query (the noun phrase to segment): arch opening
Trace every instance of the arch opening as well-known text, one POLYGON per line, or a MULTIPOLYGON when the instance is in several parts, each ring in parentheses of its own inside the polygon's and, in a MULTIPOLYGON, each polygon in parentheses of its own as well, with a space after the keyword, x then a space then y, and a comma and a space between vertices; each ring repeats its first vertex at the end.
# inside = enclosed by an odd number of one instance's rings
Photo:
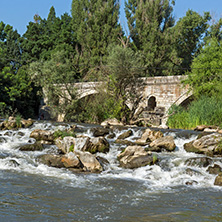
POLYGON ((150 111, 154 111, 156 107, 156 97, 152 96, 148 99, 147 110, 150 111))

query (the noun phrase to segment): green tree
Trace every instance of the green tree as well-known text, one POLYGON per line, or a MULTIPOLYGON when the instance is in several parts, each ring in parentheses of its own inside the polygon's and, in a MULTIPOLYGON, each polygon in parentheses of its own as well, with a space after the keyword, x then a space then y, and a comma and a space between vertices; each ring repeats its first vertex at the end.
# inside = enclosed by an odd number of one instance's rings
POLYGON ((199 15, 198 13, 191 10, 188 10, 185 16, 179 19, 179 20, 173 29, 175 34, 176 44, 178 55, 182 60, 182 62, 180 66, 183 68, 182 73, 189 69, 191 65, 193 60, 198 54, 203 44, 203 39, 207 32, 208 26, 209 28, 208 22, 211 18, 209 12, 205 12, 203 16, 199 15))
POLYGON ((143 55, 144 61, 144 66, 147 67, 149 75, 161 75, 172 74, 170 69, 180 64, 180 60, 178 59, 173 35, 172 28, 175 22, 172 12, 173 12, 173 6, 174 2, 171 4, 169 0, 149 0, 145 1, 133 0, 128 0, 125 5, 125 10, 129 28, 130 35, 137 50, 143 55), (166 66, 168 70, 163 70, 166 66))
POLYGON ((105 62, 107 54, 107 49, 108 45, 118 42, 118 36, 122 33, 120 25, 118 24, 119 12, 119 6, 118 1, 114 0, 106 0, 90 1, 86 0, 82 1, 74 0, 72 2, 72 11, 73 29, 75 37, 78 43, 77 48, 80 53, 82 53, 83 57, 82 63, 86 66, 91 67, 98 72, 98 66, 104 62, 105 62))
POLYGON ((66 50, 57 48, 51 52, 51 58, 46 61, 40 61, 34 62, 30 64, 30 70, 29 68, 30 75, 37 86, 42 87, 44 94, 47 99, 46 103, 54 109, 57 113, 67 115, 71 112, 74 112, 76 108, 75 106, 76 98, 76 91, 73 86, 73 85, 78 77, 78 70, 75 65, 76 63, 74 55, 72 48, 67 46, 66 50))
POLYGON ((124 48, 120 46, 111 46, 109 49, 110 53, 107 59, 107 65, 105 68, 108 78, 108 87, 107 91, 113 96, 115 101, 118 101, 118 104, 120 104, 120 117, 125 120, 129 120, 133 118, 136 110, 141 99, 140 96, 140 88, 142 85, 142 79, 138 79, 143 75, 142 59, 139 53, 135 53, 132 49, 128 48, 124 48), (127 108, 126 104, 130 104, 131 111, 127 108))
POLYGON ((200 97, 202 95, 211 96, 215 95, 216 96, 220 95, 222 92, 222 75, 221 71, 222 63, 222 49, 221 42, 219 42, 217 38, 212 38, 202 49, 199 55, 195 58, 194 59, 191 67, 192 71, 189 73, 188 78, 185 82, 185 83, 189 84, 190 87, 196 97, 200 97))
POLYGON ((73 32, 71 28, 71 17, 66 13, 59 18, 56 15, 54 7, 51 7, 47 19, 42 19, 40 16, 34 15, 35 22, 30 22, 24 35, 24 39, 21 45, 22 47, 24 60, 28 63, 33 61, 44 60, 50 59, 51 54, 51 50, 55 49, 59 45, 63 44, 63 43, 72 45, 74 47, 75 44, 73 40, 73 32))

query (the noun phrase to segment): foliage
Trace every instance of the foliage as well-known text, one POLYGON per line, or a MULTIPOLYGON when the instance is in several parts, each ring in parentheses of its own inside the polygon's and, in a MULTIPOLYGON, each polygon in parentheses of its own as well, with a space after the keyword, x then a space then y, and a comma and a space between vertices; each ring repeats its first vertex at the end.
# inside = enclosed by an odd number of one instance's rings
POLYGON ((173 74, 171 69, 180 64, 180 60, 177 58, 177 54, 174 42, 175 40, 174 34, 171 30, 174 25, 175 21, 172 13, 173 11, 173 4, 170 4, 170 0, 149 0, 145 1, 133 0, 128 0, 125 5, 125 10, 131 37, 136 48, 143 56, 144 67, 147 67, 148 73, 146 73, 150 76, 155 75, 164 75, 173 74))
POLYGON ((182 107, 175 106, 170 110, 170 114, 175 113, 175 114, 169 117, 168 122, 169 127, 174 128, 178 128, 189 129, 194 128, 198 125, 211 125, 222 126, 222 101, 216 97, 211 97, 203 96, 199 98, 199 99, 192 102, 188 109, 186 109, 182 107))
POLYGON ((192 72, 188 73, 188 79, 184 82, 189 85, 191 89, 192 89, 194 94, 197 98, 201 96, 201 95, 214 96, 220 96, 220 95, 222 91, 222 75, 221 71, 222 63, 222 49, 221 44, 216 38, 212 38, 205 46, 201 51, 200 53, 194 60, 191 67, 192 68, 192 72))
POLYGON ((47 98, 47 104, 49 105, 59 113, 63 113, 66 114, 70 112, 70 111, 75 112, 76 91, 73 85, 77 80, 78 76, 77 75, 78 71, 75 66, 75 60, 73 52, 71 48, 67 46, 67 52, 63 49, 58 48, 58 50, 52 51, 51 59, 47 61, 42 61, 34 62, 30 64, 30 74, 33 80, 37 86, 41 86, 43 89, 45 98, 47 98))
POLYGON ((180 66, 185 69, 182 69, 182 72, 189 69, 193 60, 194 57, 197 56, 203 44, 203 40, 206 35, 208 27, 209 27, 208 22, 211 18, 209 12, 205 12, 203 16, 199 15, 197 12, 190 10, 186 11, 186 16, 180 18, 176 25, 172 28, 175 34, 177 51, 180 58, 182 58, 182 62, 180 66))
POLYGON ((121 104, 121 118, 127 119, 127 117, 132 118, 134 113, 141 98, 139 94, 140 90, 139 90, 142 85, 142 79, 138 78, 144 76, 144 71, 142 67, 141 56, 137 53, 135 53, 132 49, 128 48, 124 48, 120 46, 114 46, 110 47, 110 51, 109 55, 107 59, 107 66, 104 72, 106 72, 108 77, 108 90, 110 93, 119 104, 121 104), (133 104, 131 108, 131 112, 129 116, 129 110, 126 106, 126 104, 133 104))
POLYGON ((22 126, 21 119, 22 121, 22 116, 18 114, 19 115, 16 115, 15 119, 17 128, 21 128, 22 126))
POLYGON ((69 152, 74 152, 74 144, 72 144, 69 149, 69 152))
POLYGON ((115 0, 108 0, 86 1, 72 0, 72 19, 74 34, 77 44, 76 46, 83 57, 81 62, 88 72, 85 78, 90 79, 94 79, 98 78, 99 67, 102 63, 106 61, 107 54, 108 50, 108 45, 118 43, 118 38, 122 33, 121 27, 118 23, 119 15, 119 2, 115 0))

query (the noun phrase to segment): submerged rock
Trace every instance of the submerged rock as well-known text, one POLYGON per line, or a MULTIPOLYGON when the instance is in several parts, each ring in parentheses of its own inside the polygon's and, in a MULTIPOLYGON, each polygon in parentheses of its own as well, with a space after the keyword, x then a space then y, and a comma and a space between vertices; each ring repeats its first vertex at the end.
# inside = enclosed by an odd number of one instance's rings
POLYGON ((213 162, 214 161, 210 158, 206 157, 194 157, 196 158, 191 158, 186 160, 185 163, 186 165, 190 166, 205 167, 206 167, 212 164, 213 162))
POLYGON ((126 131, 120 135, 119 135, 117 139, 120 140, 122 140, 127 138, 133 135, 133 131, 132 130, 128 130, 126 131))
POLYGON ((153 158, 150 152, 146 152, 143 147, 139 146, 128 146, 123 152, 118 155, 118 159, 121 167, 133 169, 134 168, 136 168, 144 166, 153 164, 153 158))
POLYGON ((42 144, 40 143, 42 142, 36 142, 33 144, 28 144, 24 145, 19 148, 20 151, 42 151, 44 148, 42 144))
POLYGON ((215 164, 213 166, 209 166, 207 170, 208 173, 209 171, 209 174, 215 174, 216 175, 222 172, 222 169, 219 165, 215 164))

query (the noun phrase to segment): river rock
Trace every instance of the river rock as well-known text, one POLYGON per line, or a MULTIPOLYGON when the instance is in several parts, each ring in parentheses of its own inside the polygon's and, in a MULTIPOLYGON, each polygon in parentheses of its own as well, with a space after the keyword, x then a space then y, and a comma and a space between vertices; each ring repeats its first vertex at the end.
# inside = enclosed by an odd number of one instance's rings
POLYGON ((219 165, 215 164, 213 166, 209 166, 207 170, 208 173, 209 171, 209 174, 215 174, 216 175, 222 172, 222 169, 219 165))
POLYGON ((109 134, 109 132, 110 130, 106 128, 98 127, 94 128, 91 129, 91 130, 93 134, 94 137, 99 137, 104 136, 108 134, 109 134))
POLYGON ((79 159, 83 165, 85 167, 83 168, 85 171, 96 172, 94 173, 98 172, 101 172, 103 169, 101 165, 94 155, 88 152, 76 151, 75 153, 76 155, 79 159))
POLYGON ((186 174, 191 175, 189 176, 197 175, 201 175, 201 173, 199 171, 189 168, 186 169, 186 174))
POLYGON ((124 132, 120 135, 119 135, 117 139, 119 139, 120 140, 125 139, 133 135, 133 131, 132 130, 128 130, 124 132))
POLYGON ((32 126, 35 121, 30 118, 28 120, 22 119, 21 122, 23 128, 27 128, 31 126, 32 126))
POLYGON ((116 134, 114 133, 112 133, 108 135, 107 138, 108 139, 112 139, 116 137, 116 134))
POLYGON ((186 181, 185 184, 189 186, 196 185, 198 184, 198 182, 194 180, 188 180, 190 181, 186 181))
POLYGON ((91 138, 87 141, 82 149, 82 151, 87 151, 93 154, 99 152, 105 153, 109 152, 109 142, 103 137, 94 137, 96 138, 91 138))
POLYGON ((43 144, 44 142, 45 141, 49 142, 54 143, 54 133, 50 131, 38 129, 37 129, 33 131, 32 131, 30 135, 30 137, 36 139, 36 141, 41 141, 43 144))
POLYGON ((176 147, 173 136, 164 136, 166 137, 162 137, 155 140, 148 145, 152 148, 157 147, 163 149, 165 149, 167 151, 174 151, 176 147))
POLYGON ((33 144, 28 144, 24 145, 19 148, 20 151, 42 151, 44 148, 41 142, 38 141, 33 144))
POLYGON ((63 163, 64 167, 69 168, 82 168, 83 166, 79 159, 74 152, 70 152, 66 154, 67 155, 62 156, 61 161, 63 163))
POLYGON ((217 133, 212 133, 214 134, 205 135, 200 138, 197 139, 188 143, 184 144, 184 149, 188 152, 194 152, 199 154, 214 155, 222 155, 222 144, 221 146, 222 139, 222 135, 217 133))
POLYGON ((221 186, 222 186, 222 173, 219 173, 217 177, 215 178, 214 185, 221 186))
POLYGON ((118 139, 114 141, 116 142, 115 143, 124 145, 131 146, 135 145, 135 143, 131 141, 127 140, 118 139))
POLYGON ((67 136, 67 137, 62 138, 64 139, 58 138, 56 139, 55 144, 61 152, 65 154, 71 151, 75 150, 75 138, 71 136, 67 136))
POLYGON ((206 157, 193 157, 195 158, 190 158, 185 161, 185 164, 189 166, 195 166, 202 167, 206 167, 212 164, 213 162, 214 161, 210 158, 206 157))
POLYGON ((49 154, 45 154, 40 156, 39 155, 38 160, 39 162, 48 166, 54 167, 61 168, 65 167, 62 161, 61 162, 62 158, 62 155, 49 154))
POLYGON ((105 158, 100 156, 96 156, 96 158, 104 170, 105 168, 105 167, 109 165, 109 161, 105 158))
POLYGON ((123 152, 118 155, 118 159, 121 167, 133 169, 134 168, 136 168, 144 166, 153 164, 153 158, 151 154, 151 153, 145 151, 143 147, 139 146, 128 146, 123 152))
POLYGON ((120 122, 120 121, 115 118, 110 118, 106 120, 101 123, 101 126, 111 126, 109 125, 118 126, 123 126, 124 124, 120 122))
POLYGON ((150 142, 151 142, 155 140, 163 137, 163 133, 160 131, 155 131, 148 128, 148 129, 145 130, 140 139, 136 140, 136 142, 135 143, 139 145, 146 145, 150 142))

